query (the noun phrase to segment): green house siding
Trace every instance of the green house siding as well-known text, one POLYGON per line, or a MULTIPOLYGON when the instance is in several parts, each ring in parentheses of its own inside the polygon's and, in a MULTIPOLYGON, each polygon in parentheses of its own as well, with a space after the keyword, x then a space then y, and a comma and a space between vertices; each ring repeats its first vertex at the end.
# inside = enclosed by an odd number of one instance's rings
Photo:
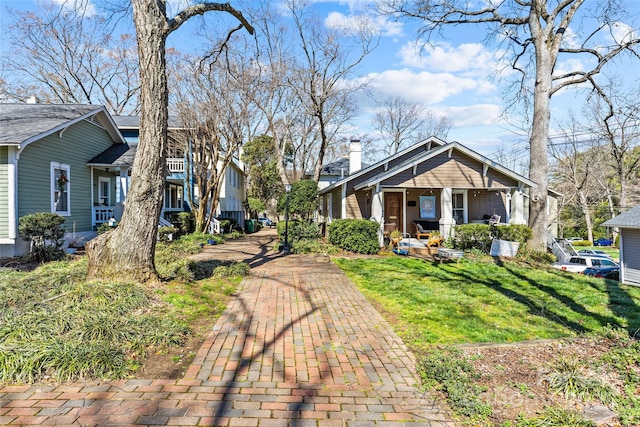
POLYGON ((8 171, 9 171, 8 164, 8 147, 0 147, 0 238, 9 238, 9 182, 8 171))
POLYGON ((70 196, 70 216, 65 216, 64 228, 71 231, 75 225, 75 231, 88 231, 92 229, 92 211, 91 194, 93 186, 91 180, 91 170, 87 165, 87 161, 111 146, 113 142, 107 132, 97 126, 85 121, 80 121, 61 133, 54 134, 28 145, 20 155, 18 166, 18 217, 37 212, 51 212, 50 162, 65 164, 70 166, 69 182, 67 186, 70 196))

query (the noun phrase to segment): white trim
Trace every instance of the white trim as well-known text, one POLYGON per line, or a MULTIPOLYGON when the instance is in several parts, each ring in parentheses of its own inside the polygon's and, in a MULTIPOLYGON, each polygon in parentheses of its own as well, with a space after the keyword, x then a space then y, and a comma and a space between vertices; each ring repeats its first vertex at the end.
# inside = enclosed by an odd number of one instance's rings
MULTIPOLYGON (((18 150, 21 151, 28 145, 45 137, 67 129, 78 122, 88 119, 87 121, 95 125, 98 123, 92 118, 102 113, 109 123, 111 128, 106 128, 103 126, 99 126, 104 129, 105 129, 116 143, 126 143, 125 139, 118 128, 113 119, 104 106, 97 106, 97 108, 85 114, 79 116, 74 119, 69 120, 47 131, 30 137, 18 144, 18 150)), ((40 119, 42 117, 36 117, 34 120, 40 119)), ((63 135, 60 132, 60 137, 63 135)))
MULTIPOLYGON (((455 218, 454 212, 456 209, 453 205, 454 196, 457 194, 462 194, 463 196, 463 209, 462 207, 463 215, 463 222, 461 223, 465 224, 468 223, 468 190, 466 189, 452 189, 452 217, 455 218)), ((458 224, 457 221, 456 224, 458 224)))
POLYGON ((104 206, 108 206, 111 205, 111 195, 110 193, 111 181, 110 177, 108 177, 100 176, 98 180, 98 201, 102 203, 102 200, 106 198, 106 202, 107 203, 103 203, 104 206), (107 182, 107 193, 106 197, 102 194, 103 183, 107 182))
POLYGON ((11 245, 15 244, 15 239, 7 238, 0 238, 0 244, 7 244, 11 245))
POLYGON ((342 185, 341 190, 341 218, 346 220, 347 216, 347 203, 346 198, 347 188, 346 183, 342 185))
POLYGON ((14 147, 8 147, 8 202, 9 203, 8 210, 8 239, 14 239, 18 237, 18 222, 17 218, 18 206, 18 186, 17 188, 18 180, 18 150, 14 147))
POLYGON ((71 216, 71 182, 70 165, 57 162, 50 162, 50 197, 51 205, 50 203, 51 212, 57 214, 61 216, 71 216), (62 193, 64 194, 66 193, 67 205, 67 211, 57 211, 55 204, 56 204, 55 195, 56 191, 58 191, 55 173, 55 169, 64 170, 66 176, 68 180, 65 187, 66 192, 62 193))

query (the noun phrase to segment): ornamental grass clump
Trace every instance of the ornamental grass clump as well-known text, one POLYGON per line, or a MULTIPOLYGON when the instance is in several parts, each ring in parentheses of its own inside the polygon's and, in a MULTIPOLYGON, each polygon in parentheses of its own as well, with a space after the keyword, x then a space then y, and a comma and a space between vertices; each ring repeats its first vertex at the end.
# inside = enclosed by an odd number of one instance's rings
POLYGON ((44 265, 31 272, 19 272, 0 268, 0 382, 33 382, 43 380, 64 381, 97 378, 113 379, 126 377, 137 368, 140 361, 150 349, 157 351, 183 343, 190 332, 190 328, 166 313, 166 308, 139 285, 128 283, 115 283, 85 282, 79 272, 86 271, 86 262, 57 262, 44 265))

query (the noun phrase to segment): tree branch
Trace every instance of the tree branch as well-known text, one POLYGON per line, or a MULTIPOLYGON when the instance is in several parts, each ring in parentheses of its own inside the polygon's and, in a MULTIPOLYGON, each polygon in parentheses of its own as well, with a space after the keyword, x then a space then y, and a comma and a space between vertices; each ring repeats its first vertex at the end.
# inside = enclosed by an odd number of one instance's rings
POLYGON ((201 3, 186 8, 179 13, 174 18, 169 20, 168 23, 167 34, 169 34, 177 29, 190 18, 198 15, 202 15, 209 11, 219 11, 228 13, 235 17, 250 34, 253 35, 255 31, 253 27, 244 17, 241 12, 234 8, 228 3, 212 3, 207 2, 201 3))

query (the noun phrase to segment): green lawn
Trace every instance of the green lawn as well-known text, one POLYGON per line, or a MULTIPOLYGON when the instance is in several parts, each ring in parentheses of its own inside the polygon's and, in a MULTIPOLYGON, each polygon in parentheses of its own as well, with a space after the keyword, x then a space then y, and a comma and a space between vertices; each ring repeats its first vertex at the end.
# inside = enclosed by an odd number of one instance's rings
POLYGON ((546 267, 533 267, 517 262, 494 262, 490 257, 474 260, 463 259, 460 263, 434 263, 420 259, 394 256, 380 259, 335 259, 336 263, 372 302, 393 321, 398 332, 408 345, 416 349, 426 345, 489 342, 516 342, 525 340, 574 336, 579 334, 599 332, 610 326, 624 328, 632 333, 640 328, 640 289, 621 285, 614 281, 607 281, 554 270, 546 267))

